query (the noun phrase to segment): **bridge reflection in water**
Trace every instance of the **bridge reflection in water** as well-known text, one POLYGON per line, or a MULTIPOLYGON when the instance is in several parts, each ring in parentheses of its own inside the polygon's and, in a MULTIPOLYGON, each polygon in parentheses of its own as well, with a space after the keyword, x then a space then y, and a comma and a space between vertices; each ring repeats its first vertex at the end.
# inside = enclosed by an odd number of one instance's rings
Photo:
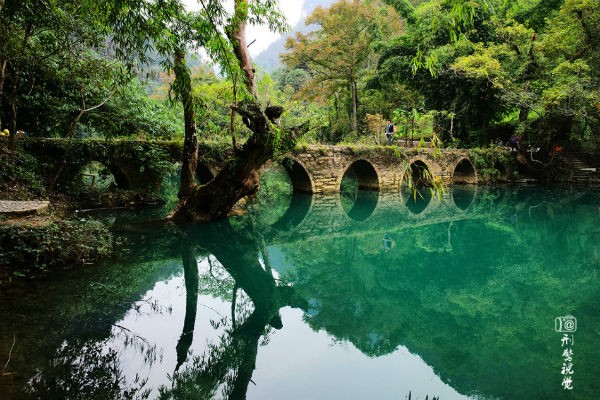
MULTIPOLYGON (((358 190, 350 195, 343 193, 332 195, 293 195, 288 207, 282 206, 287 210, 276 222, 271 223, 271 215, 263 221, 259 212, 256 218, 262 222, 263 235, 270 238, 285 237, 294 237, 305 238, 315 232, 336 235, 345 235, 352 231, 383 230, 391 224, 396 227, 413 227, 423 225, 433 225, 446 222, 473 218, 480 213, 482 204, 477 202, 477 186, 457 186, 448 193, 439 198, 433 195, 429 188, 420 188, 414 194, 413 189, 396 193, 358 190)), ((490 199, 485 197, 486 202, 490 199)))

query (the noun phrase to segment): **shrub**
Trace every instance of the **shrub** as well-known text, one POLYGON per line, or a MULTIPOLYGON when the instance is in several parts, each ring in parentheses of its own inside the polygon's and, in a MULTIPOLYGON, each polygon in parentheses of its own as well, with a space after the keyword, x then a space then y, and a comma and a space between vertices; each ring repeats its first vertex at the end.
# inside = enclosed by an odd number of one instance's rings
POLYGON ((89 264, 101 258, 111 255, 115 244, 114 237, 105 225, 98 221, 92 220, 67 220, 52 222, 46 225, 40 226, 5 225, 0 227, 0 281, 7 281, 13 276, 33 276, 50 269, 62 267, 89 264))
POLYGON ((29 198, 39 196, 44 192, 43 180, 38 173, 38 164, 36 159, 32 155, 17 151, 11 151, 5 147, 0 147, 0 193, 5 193, 10 194, 11 200, 18 200, 22 198, 29 198))

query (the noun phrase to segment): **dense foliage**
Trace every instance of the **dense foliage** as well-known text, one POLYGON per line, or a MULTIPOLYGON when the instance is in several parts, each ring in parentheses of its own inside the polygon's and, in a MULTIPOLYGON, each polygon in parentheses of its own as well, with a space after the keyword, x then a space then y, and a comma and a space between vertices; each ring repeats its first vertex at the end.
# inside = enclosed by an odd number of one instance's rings
POLYGON ((28 200, 37 197, 43 193, 44 189, 38 167, 38 163, 35 157, 23 152, 14 152, 2 147, 0 150, 0 164, 2 167, 0 170, 0 200, 28 200))
MULTIPOLYGON (((319 142, 357 141, 379 143, 385 117, 400 125, 401 135, 428 136, 434 130, 448 144, 472 146, 507 140, 516 133, 523 143, 549 148, 555 145, 576 144, 595 150, 600 124, 600 6, 596 0, 522 0, 511 2, 496 0, 436 0, 424 1, 392 0, 340 0, 328 8, 318 7, 306 20, 310 31, 288 39, 283 67, 271 77, 262 73, 259 84, 261 102, 285 105, 284 119, 292 122, 311 121, 307 140, 319 142)), ((0 73, 0 124, 3 129, 21 129, 34 136, 110 137, 134 135, 145 138, 182 137, 182 108, 167 100, 178 100, 182 83, 173 78, 176 50, 203 48, 222 66, 227 82, 199 59, 185 57, 196 108, 195 116, 201 137, 226 141, 234 131, 242 141, 250 134, 239 117, 233 119, 229 105, 245 97, 241 71, 233 60, 229 43, 210 31, 217 25, 228 25, 228 15, 219 2, 205 2, 204 11, 196 16, 184 11, 181 1, 167 2, 170 6, 158 11, 153 5, 125 7, 110 1, 80 3, 66 0, 46 4, 31 0, 22 2, 8 1, 1 8, 0 73), (147 64, 143 70, 129 68, 140 60, 147 64), (129 25, 117 34, 111 29, 128 21, 129 25), (155 20, 143 20, 143 12, 151 14, 155 20)), ((262 22, 280 30, 280 18, 269 2, 255 2, 251 23, 262 22)))
POLYGON ((50 137, 96 137, 130 135, 135 134, 150 137, 171 137, 182 133, 181 125, 175 122, 177 113, 163 102, 149 99, 141 82, 134 71, 118 60, 108 36, 109 16, 108 2, 84 2, 70 1, 44 2, 31 1, 7 1, 0 14, 0 125, 12 132, 23 129, 28 135, 50 137))
POLYGON ((288 53, 284 54, 285 69, 280 81, 283 88, 293 88, 296 97, 309 100, 316 94, 327 100, 321 112, 329 117, 330 140, 356 140, 347 135, 352 125, 352 108, 358 111, 359 131, 367 141, 373 141, 372 134, 381 136, 385 117, 401 125, 401 133, 423 134, 431 131, 431 119, 434 131, 445 139, 446 144, 473 146, 506 141, 515 133, 523 143, 548 149, 557 144, 577 144, 595 150, 600 126, 599 59, 600 5, 594 0, 540 1, 523 0, 512 2, 477 0, 467 2, 455 0, 436 0, 424 1, 390 0, 384 1, 404 18, 405 26, 399 33, 393 29, 382 36, 373 26, 369 31, 371 36, 365 51, 370 51, 370 62, 365 65, 337 52, 343 48, 341 37, 345 37, 355 47, 361 42, 351 32, 367 14, 373 16, 375 25, 389 27, 389 12, 374 12, 377 2, 345 0, 325 10, 318 8, 306 21, 316 23, 313 32, 288 40, 288 53), (344 78, 346 72, 358 82, 359 105, 353 106, 352 79, 344 78), (337 90, 323 84, 331 75, 337 83, 337 90), (345 8, 361 8, 350 16, 341 12, 345 8), (354 67, 340 70, 346 62, 354 67), (329 28, 336 22, 337 29, 329 28))
POLYGON ((377 80, 379 84, 395 80, 401 80, 412 90, 422 96, 424 109, 438 111, 437 128, 447 138, 465 144, 487 144, 491 140, 507 140, 514 133, 533 145, 549 147, 553 144, 575 141, 588 142, 598 136, 600 110, 598 62, 600 7, 597 1, 576 0, 556 1, 520 1, 516 2, 433 0, 420 5, 414 12, 415 23, 409 25, 406 34, 392 40, 383 46, 383 54, 379 64, 377 80))
POLYGON ((52 268, 72 267, 95 263, 99 259, 105 258, 112 253, 115 242, 113 236, 105 225, 98 221, 89 221, 68 220, 53 222, 38 226, 0 225, 0 283, 10 279, 14 276, 34 276, 52 268))
POLYGON ((302 86, 299 95, 318 100, 327 105, 331 104, 336 116, 336 120, 340 120, 339 115, 346 102, 349 106, 350 124, 352 131, 357 132, 358 128, 359 96, 359 82, 373 66, 376 60, 371 43, 400 31, 402 25, 393 11, 369 1, 339 1, 326 10, 318 6, 306 20, 307 25, 316 25, 318 29, 306 35, 298 33, 295 39, 289 38, 285 46, 290 50, 281 57, 292 70, 284 79, 296 87, 302 86), (297 79, 306 81, 303 85, 297 79))

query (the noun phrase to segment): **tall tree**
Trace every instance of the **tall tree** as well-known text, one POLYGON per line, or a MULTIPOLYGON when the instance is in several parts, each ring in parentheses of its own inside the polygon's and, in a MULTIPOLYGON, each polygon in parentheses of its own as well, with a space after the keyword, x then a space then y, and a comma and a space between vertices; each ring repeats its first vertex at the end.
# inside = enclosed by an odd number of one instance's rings
MULTIPOLYGON (((98 3, 91 1, 58 0, 50 2, 38 0, 17 1, 8 0, 0 10, 0 104, 4 118, 3 122, 9 120, 9 129, 14 132, 18 126, 22 127, 25 121, 17 121, 21 100, 35 92, 37 88, 36 78, 50 70, 57 75, 61 73, 71 79, 80 77, 76 70, 85 71, 83 65, 90 60, 90 54, 99 51, 104 48, 106 30, 103 25, 102 17, 98 3), (3 99, 6 94, 9 99, 3 99)), ((11 145, 14 145, 14 135, 11 135, 11 145)), ((77 98, 80 103, 81 92, 77 98)), ((109 60, 102 60, 108 65, 109 60)))
POLYGON ((600 5, 594 1, 569 0, 557 5, 547 26, 538 32, 510 18, 496 18, 489 24, 494 28, 492 40, 475 46, 472 54, 459 57, 450 67, 458 76, 481 85, 490 85, 497 89, 498 97, 502 102, 499 107, 505 115, 514 115, 512 123, 517 133, 528 138, 538 146, 573 140, 588 140, 598 125, 597 94, 600 75, 596 72, 600 53, 596 50, 600 43, 597 29, 590 30, 589 26, 598 26, 600 19, 600 5))
POLYGON ((200 0, 201 12, 188 12, 181 0, 152 0, 148 1, 126 0, 117 1, 105 0, 99 2, 81 1, 83 11, 96 11, 86 15, 98 25, 100 31, 109 35, 114 55, 132 69, 148 60, 149 51, 153 49, 162 57, 165 70, 174 72, 175 78, 171 90, 172 98, 181 102, 184 111, 185 133, 180 196, 180 203, 172 215, 174 220, 182 223, 190 220, 207 221, 225 217, 238 200, 258 190, 259 182, 257 170, 278 152, 287 150, 295 141, 298 131, 285 132, 276 125, 282 112, 282 108, 272 106, 265 108, 259 104, 255 80, 255 72, 245 38, 245 28, 247 24, 266 24, 273 30, 284 29, 283 17, 274 0, 235 0, 233 15, 227 14, 224 0, 200 0), (244 82, 243 92, 244 102, 231 107, 242 116, 253 133, 244 145, 211 183, 199 187, 194 180, 197 158, 198 136, 196 126, 196 108, 200 99, 194 96, 189 67, 186 63, 186 55, 200 48, 205 49, 213 59, 222 65, 228 76, 244 82))
POLYGON ((376 40, 392 32, 398 33, 401 27, 399 20, 389 15, 389 9, 382 13, 388 15, 387 20, 380 15, 381 10, 375 2, 356 0, 341 0, 326 9, 318 6, 306 20, 306 25, 316 25, 318 29, 307 34, 297 33, 295 38, 289 38, 285 46, 289 51, 281 56, 283 60, 290 67, 304 66, 312 73, 312 79, 304 92, 319 93, 326 96, 332 96, 342 88, 351 98, 352 131, 358 132, 359 91, 358 82, 374 52, 372 44, 376 40))
POLYGON ((489 125, 499 111, 498 105, 497 88, 487 82, 475 82, 457 74, 450 69, 451 64, 460 56, 472 54, 477 43, 485 43, 491 38, 492 30, 489 21, 497 7, 496 0, 477 0, 466 2, 459 0, 431 0, 420 5, 413 14, 413 23, 408 25, 406 33, 387 42, 382 50, 376 79, 378 87, 382 87, 390 83, 399 81, 423 96, 425 109, 439 111, 437 121, 438 129, 447 132, 453 131, 456 137, 465 143, 474 141, 472 135, 477 135, 489 125), (450 120, 444 115, 451 115, 450 120))
MULTIPOLYGON (((243 117, 245 123, 253 133, 242 147, 236 154, 235 159, 230 160, 216 177, 206 185, 198 187, 194 185, 190 188, 189 195, 184 197, 172 214, 172 218, 179 223, 190 221, 208 221, 225 217, 241 198, 256 193, 259 187, 258 169, 267 161, 278 153, 287 151, 296 142, 299 130, 284 131, 278 125, 283 108, 276 106, 267 106, 264 110, 259 102, 255 79, 255 70, 249 53, 245 35, 246 23, 267 23, 271 29, 282 29, 282 17, 274 2, 267 0, 235 0, 233 14, 224 26, 230 48, 235 56, 237 70, 241 71, 247 98, 242 104, 233 104, 232 108, 243 117)), ((221 54, 221 59, 229 63, 228 55, 221 54)), ((220 51, 224 47, 219 37, 220 51)), ((214 28, 214 19, 210 19, 214 28)), ((229 66, 232 72, 233 67, 229 66)))
MULTIPOLYGON (((438 128, 448 132, 454 129, 456 136, 466 145, 486 144, 498 137, 507 139, 514 131, 540 146, 577 139, 588 143, 598 135, 598 94, 599 36, 600 4, 593 0, 555 0, 502 2, 495 0, 476 0, 467 2, 458 0, 432 0, 416 7, 406 34, 387 42, 380 60, 376 82, 379 86, 399 81, 424 97, 426 109, 438 111, 438 128)), ((388 0, 399 10, 405 6, 404 1, 388 0)))

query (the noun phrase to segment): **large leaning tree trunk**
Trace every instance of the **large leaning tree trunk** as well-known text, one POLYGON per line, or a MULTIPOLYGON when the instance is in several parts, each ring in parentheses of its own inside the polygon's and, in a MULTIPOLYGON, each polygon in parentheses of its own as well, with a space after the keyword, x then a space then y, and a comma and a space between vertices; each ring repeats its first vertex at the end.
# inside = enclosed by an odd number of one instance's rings
MULTIPOLYGON (((249 94, 250 99, 238 105, 231 105, 232 109, 243 117, 244 122, 253 133, 243 146, 210 183, 203 186, 190 185, 185 189, 189 192, 180 198, 180 203, 171 214, 172 220, 179 225, 189 222, 210 222, 227 217, 234 205, 242 198, 256 193, 260 187, 258 171, 265 163, 277 155, 292 148, 300 135, 301 128, 284 132, 278 127, 278 121, 283 111, 282 107, 270 106, 263 110, 259 104, 255 80, 255 71, 245 38, 245 29, 247 17, 247 0, 235 0, 235 13, 232 24, 225 30, 244 75, 244 82, 249 94)), ((195 170, 194 159, 185 156, 182 163, 182 170, 195 170)), ((189 134, 186 125, 186 143, 189 134)))
POLYGON ((299 134, 300 130, 289 131, 284 139, 279 139, 276 133, 278 129, 273 123, 281 114, 284 108, 272 106, 263 111, 257 102, 251 102, 234 108, 244 118, 254 133, 243 146, 234 159, 229 160, 225 166, 214 179, 204 186, 198 186, 193 189, 191 194, 181 201, 172 214, 172 218, 176 223, 195 222, 208 222, 227 217, 233 206, 242 198, 256 193, 260 187, 258 171, 267 161, 271 159, 279 152, 292 148, 299 134))

